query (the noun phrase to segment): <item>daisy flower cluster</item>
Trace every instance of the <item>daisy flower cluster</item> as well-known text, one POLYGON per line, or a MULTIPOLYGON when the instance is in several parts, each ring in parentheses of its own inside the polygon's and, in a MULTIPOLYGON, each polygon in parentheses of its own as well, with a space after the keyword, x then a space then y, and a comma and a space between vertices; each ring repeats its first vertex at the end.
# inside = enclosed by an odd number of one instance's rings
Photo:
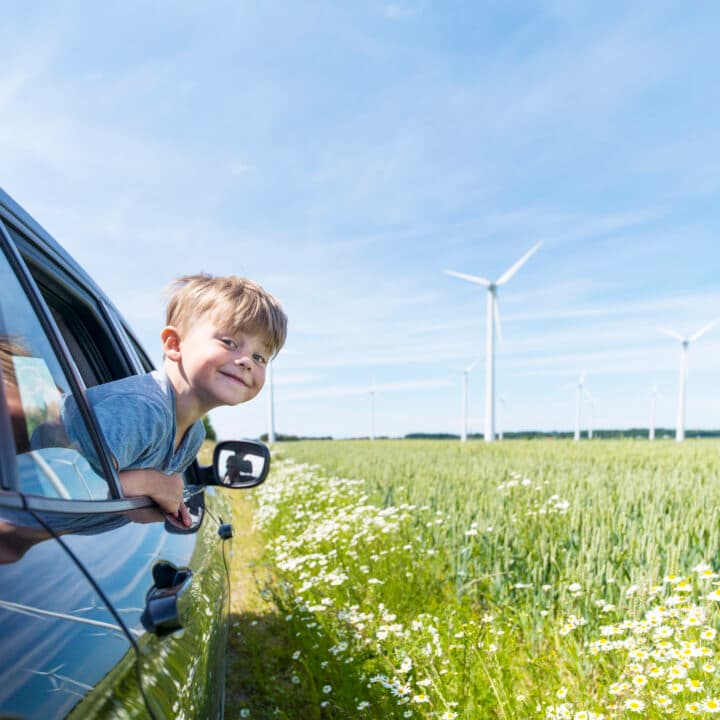
MULTIPOLYGON (((262 529, 272 525, 283 529, 280 535, 269 534, 266 550, 278 578, 267 590, 290 623, 301 647, 292 658, 299 664, 292 681, 301 683, 302 668, 312 654, 329 688, 338 685, 337 678, 351 672, 363 680, 368 696, 355 698, 353 711, 360 717, 374 717, 382 704, 385 713, 388 704, 396 708, 394 718, 457 718, 456 702, 446 701, 436 692, 439 680, 444 685, 454 670, 450 655, 467 642, 452 620, 425 613, 407 615, 403 622, 382 598, 383 594, 393 599, 400 587, 383 588, 396 562, 402 567, 412 567, 411 554, 424 550, 418 533, 442 524, 442 513, 407 504, 378 506, 368 502, 363 481, 321 476, 314 467, 281 460, 275 463, 273 481, 257 489, 255 521, 262 529)), ((331 699, 323 698, 320 707, 330 707, 331 699)))
MULTIPOLYGON (((624 717, 631 715, 646 717, 648 713, 679 716, 720 714, 720 678, 715 658, 718 647, 716 625, 718 618, 717 604, 720 600, 718 576, 709 565, 703 563, 694 568, 694 577, 667 575, 661 583, 644 588, 633 587, 632 596, 646 599, 650 605, 639 619, 624 619, 611 624, 600 625, 600 635, 586 644, 585 652, 592 657, 609 659, 616 675, 607 686, 602 709, 610 717, 624 717)), ((566 700, 567 690, 563 688, 557 697, 566 701, 560 704, 549 704, 546 708, 546 719, 590 717, 588 710, 566 700)), ((599 601, 600 612, 611 613, 616 608, 599 601)), ((567 634, 568 621, 560 629, 560 635, 567 634)))

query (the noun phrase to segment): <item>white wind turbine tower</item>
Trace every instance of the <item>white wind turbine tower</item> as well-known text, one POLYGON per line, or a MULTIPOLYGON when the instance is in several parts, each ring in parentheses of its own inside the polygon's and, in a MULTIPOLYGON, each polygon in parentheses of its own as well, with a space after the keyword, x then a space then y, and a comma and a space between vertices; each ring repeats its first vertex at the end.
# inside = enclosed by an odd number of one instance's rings
POLYGON ((686 398, 687 366, 687 360, 689 344, 698 339, 719 322, 720 318, 716 318, 692 335, 687 338, 671 330, 664 328, 658 328, 659 331, 681 342, 681 352, 677 414, 676 427, 676 442, 684 442, 685 432, 686 398))
POLYGON ((477 365, 481 361, 478 359, 466 367, 462 374, 461 407, 461 442, 465 442, 467 439, 468 423, 468 380, 469 374, 477 365))
POLYGON ((375 440, 375 405, 376 383, 375 378, 373 378, 372 383, 371 389, 369 390, 370 402, 371 427, 370 436, 370 440, 375 440))
POLYGON ((542 241, 537 243, 507 270, 494 282, 482 277, 475 276, 448 270, 444 270, 448 274, 484 286, 488 291, 486 337, 486 371, 485 394, 485 417, 484 438, 485 442, 493 442, 495 438, 495 424, 494 420, 495 400, 494 345, 496 324, 499 335, 501 333, 500 320, 497 299, 497 292, 500 286, 509 281, 526 262, 542 245, 542 241))
POLYGON ((505 394, 501 394, 498 398, 502 407, 502 411, 500 415, 500 420, 498 423, 498 440, 503 441, 503 426, 505 422, 506 411, 507 407, 507 397, 505 394))
POLYGON ((651 441, 655 441, 655 418, 657 401, 658 393, 657 383, 653 383, 651 391, 651 398, 650 419, 648 435, 648 439, 651 441))
POLYGON ((575 388, 576 394, 576 411, 574 435, 574 440, 578 442, 581 438, 581 424, 582 402, 582 397, 585 391, 584 392, 585 371, 583 370, 580 374, 577 383, 572 383, 562 386, 562 389, 566 389, 575 388))
POLYGON ((268 365, 268 443, 275 443, 276 439, 275 430, 274 393, 273 364, 272 360, 268 365))

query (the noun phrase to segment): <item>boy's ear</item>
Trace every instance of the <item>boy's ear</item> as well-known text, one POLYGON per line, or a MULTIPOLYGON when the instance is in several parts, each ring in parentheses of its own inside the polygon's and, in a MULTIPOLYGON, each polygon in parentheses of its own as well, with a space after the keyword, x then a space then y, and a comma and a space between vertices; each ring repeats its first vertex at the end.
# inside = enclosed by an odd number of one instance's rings
POLYGON ((161 332, 161 339, 164 356, 171 360, 176 361, 180 359, 180 335, 178 329, 173 326, 165 326, 161 332))

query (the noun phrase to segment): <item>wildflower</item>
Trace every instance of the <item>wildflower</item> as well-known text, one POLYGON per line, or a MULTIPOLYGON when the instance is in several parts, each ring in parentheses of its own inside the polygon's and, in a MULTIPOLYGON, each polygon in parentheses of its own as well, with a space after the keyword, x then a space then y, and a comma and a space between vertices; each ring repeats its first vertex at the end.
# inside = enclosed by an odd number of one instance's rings
POLYGON ((673 682, 668 685, 668 690, 671 694, 676 695, 682 692, 684 688, 683 684, 678 682, 673 682))
POLYGON ((670 679, 685 679, 687 675, 687 670, 682 665, 679 664, 672 666, 668 669, 667 674, 670 679))
POLYGON ((702 681, 695 679, 689 678, 686 682, 686 688, 692 692, 699 692, 703 690, 704 685, 702 681))
POLYGON ((558 689, 556 693, 556 697, 561 700, 565 698, 567 696, 567 692, 568 692, 567 688, 563 686, 558 689))
POLYGON ((298 675, 294 674, 291 678, 291 682, 294 684, 300 684, 300 679, 298 675))
POLYGON ((671 705, 671 699, 664 695, 659 695, 655 698, 654 702, 656 706, 662 709, 667 708, 671 705))
POLYGON ((644 687, 648 681, 646 675, 639 674, 634 676, 632 682, 635 687, 638 688, 644 687))
POLYGON ((454 720, 458 717, 457 713, 450 711, 446 711, 440 716, 440 720, 454 720))
POLYGON ((714 673, 716 669, 716 666, 712 663, 709 662, 702 665, 702 669, 705 673, 710 674, 714 673))
POLYGON ((362 701, 357 705, 357 710, 362 711, 370 706, 370 703, 367 701, 362 701))
POLYGON ((645 708, 645 702, 638 698, 628 698, 624 704, 624 708, 632 712, 642 712, 645 708))
POLYGON ((714 639, 717 633, 713 628, 706 628, 701 632, 700 637, 705 640, 710 640, 714 639))
POLYGON ((707 698, 701 703, 701 707, 703 711, 709 714, 716 714, 720 712, 720 701, 716 698, 707 698))
POLYGON ((239 713, 241 718, 248 718, 250 715, 250 710, 247 708, 242 708, 239 713))
POLYGON ((420 693, 412 697, 412 702, 416 704, 429 703, 430 700, 428 696, 424 693, 420 693))
POLYGON ((693 714, 697 714, 700 710, 700 704, 697 702, 693 702, 691 703, 687 703, 684 708, 686 713, 693 714))
POLYGON ((322 689, 322 691, 324 694, 328 694, 332 692, 332 686, 328 685, 324 685, 322 689))

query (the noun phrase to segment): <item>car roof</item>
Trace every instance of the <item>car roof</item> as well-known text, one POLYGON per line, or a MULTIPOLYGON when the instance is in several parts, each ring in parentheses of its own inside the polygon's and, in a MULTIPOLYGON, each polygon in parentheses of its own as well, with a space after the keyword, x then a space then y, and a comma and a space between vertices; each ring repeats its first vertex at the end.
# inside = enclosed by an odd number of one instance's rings
POLYGON ((118 316, 123 318, 114 304, 96 283, 68 252, 28 213, 0 186, 0 217, 10 221, 23 230, 30 241, 43 253, 70 272, 73 277, 87 288, 91 293, 113 309, 118 316))

